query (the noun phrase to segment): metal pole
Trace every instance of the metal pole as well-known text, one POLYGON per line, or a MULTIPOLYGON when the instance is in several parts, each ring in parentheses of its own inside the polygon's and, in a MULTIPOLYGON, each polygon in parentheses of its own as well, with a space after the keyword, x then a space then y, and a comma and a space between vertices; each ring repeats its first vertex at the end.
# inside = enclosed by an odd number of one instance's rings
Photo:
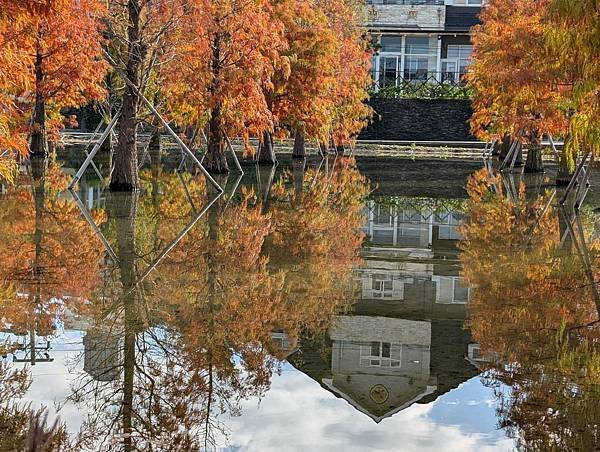
POLYGON ((548 133, 547 135, 552 148, 556 159, 557 159, 557 163, 560 156, 552 137, 551 134, 548 133))
POLYGON ((181 240, 193 227, 198 221, 221 196, 222 196, 223 192, 219 192, 210 203, 207 204, 198 214, 178 235, 168 246, 164 248, 160 255, 153 261, 138 279, 134 286, 128 291, 126 295, 130 293, 148 276, 151 271, 153 271, 164 258, 181 240))
POLYGON ((239 161, 235 152, 231 144, 229 137, 226 134, 225 137, 226 143, 230 151, 233 156, 237 169, 242 173, 243 176, 244 172, 239 161))
MULTIPOLYGON (((96 128, 92 134, 84 150, 86 157, 89 155, 88 150, 91 144, 98 133, 104 121, 105 120, 101 120, 96 128)), ((99 176, 100 180, 103 180, 104 178, 99 170, 93 161, 90 162, 97 175, 99 176)))
POLYGON ((565 192, 559 202, 562 206, 566 202, 567 198, 577 181, 582 170, 589 155, 589 151, 583 158, 576 170, 565 192))
POLYGON ((502 171, 512 156, 512 154, 516 147, 517 142, 516 140, 512 142, 508 152, 504 159, 499 168, 499 171, 502 171))
POLYGON ((231 200, 235 194, 240 183, 243 177, 243 174, 240 174, 237 179, 231 192, 229 195, 229 196, 224 207, 225 210, 228 206, 231 200))
POLYGON ((522 148, 522 144, 520 142, 518 140, 513 153, 510 169, 511 174, 514 170, 515 165, 517 157, 522 148))
POLYGON ((119 264, 119 259, 107 240, 98 227, 95 223, 88 210, 79 197, 76 192, 71 189, 69 191, 73 197, 82 214, 93 230, 99 238, 103 244, 108 253, 113 260, 115 264, 119 264))
POLYGON ((69 190, 72 190, 75 185, 81 178, 83 174, 110 133, 116 124, 121 113, 119 110, 115 115, 101 136, 100 139, 93 148, 71 182, 68 187, 69 190))

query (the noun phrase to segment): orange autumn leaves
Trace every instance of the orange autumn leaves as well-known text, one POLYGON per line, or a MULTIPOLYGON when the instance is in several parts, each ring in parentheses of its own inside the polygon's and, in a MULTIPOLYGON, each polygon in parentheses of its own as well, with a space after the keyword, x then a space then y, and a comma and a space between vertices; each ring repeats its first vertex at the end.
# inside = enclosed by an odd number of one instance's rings
POLYGON ((52 124, 50 133, 61 128, 60 110, 65 107, 77 107, 104 96, 104 92, 100 85, 106 68, 101 58, 101 46, 103 42, 98 26, 99 17, 105 12, 101 0, 80 0, 24 1, 0 0, 0 149, 17 151, 22 154, 27 154, 26 135, 35 124, 29 124, 36 96, 41 96, 46 104, 47 115, 52 124), (41 79, 36 80, 36 58, 41 71, 41 79))
POLYGON ((474 90, 472 128, 477 135, 486 139, 523 134, 529 143, 539 143, 543 133, 557 134, 565 130, 567 122, 561 103, 561 94, 566 89, 560 85, 562 74, 549 64, 553 57, 546 47, 544 19, 550 0, 492 0, 482 11, 481 18, 484 24, 476 27, 473 35, 474 59, 468 74, 469 86, 474 90))
POLYGON ((315 334, 327 327, 330 316, 351 303, 353 296, 352 268, 356 263, 358 250, 362 242, 362 234, 359 229, 362 223, 361 205, 368 188, 365 180, 353 166, 336 168, 331 174, 307 172, 307 180, 318 178, 313 187, 307 182, 307 191, 299 202, 291 188, 281 183, 274 190, 274 200, 267 213, 252 205, 256 201, 252 192, 246 194, 241 203, 222 210, 218 208, 185 237, 181 244, 169 254, 161 266, 163 277, 152 295, 156 300, 170 300, 169 309, 160 301, 176 328, 180 328, 186 348, 212 350, 212 359, 220 355, 228 366, 234 364, 228 357, 232 348, 254 363, 267 359, 267 353, 282 358, 286 352, 273 346, 271 336, 274 331, 282 331, 294 343, 302 332, 315 334))
MULTIPOLYGON (((569 238, 561 243, 567 219, 551 208, 544 214, 544 206, 548 200, 548 194, 528 200, 523 189, 515 199, 510 200, 501 193, 492 193, 486 173, 482 170, 471 177, 468 183, 469 201, 467 213, 462 229, 463 237, 461 259, 464 277, 472 288, 468 323, 474 339, 481 347, 482 356, 486 358, 484 380, 494 387, 509 385, 510 391, 496 391, 500 401, 498 411, 499 425, 505 428, 508 436, 516 438, 519 450, 593 450, 597 443, 600 360, 597 344, 600 333, 597 310, 583 264, 569 238)), ((589 232, 584 233, 593 260, 598 254, 598 243, 591 240, 589 232)), ((584 214, 583 229, 587 230, 588 223, 584 214)))
POLYGON ((510 200, 501 193, 495 194, 490 191, 486 173, 482 170, 469 179, 468 190, 470 197, 467 216, 462 229, 463 236, 461 260, 465 279, 473 289, 470 307, 470 323, 475 340, 481 344, 483 352, 497 355, 503 362, 517 361, 526 358, 533 344, 543 344, 562 329, 593 322, 598 316, 585 275, 583 266, 577 255, 562 244, 557 213, 552 209, 542 214, 548 196, 538 197, 532 201, 526 200, 524 190, 521 191, 517 200, 510 200))
POLYGON ((358 6, 345 0, 330 2, 287 0, 272 2, 260 0, 238 3, 225 0, 197 0, 190 4, 190 15, 180 31, 187 39, 182 39, 175 60, 166 67, 165 87, 171 114, 183 125, 204 125, 212 118, 211 127, 231 136, 260 137, 266 132, 284 136, 298 128, 310 138, 326 141, 333 136, 339 142, 350 139, 361 130, 371 112, 362 102, 367 98, 370 57, 359 24, 358 6))
POLYGON ((471 123, 473 133, 487 140, 506 136, 519 137, 533 144, 539 144, 542 134, 551 133, 565 138, 564 162, 572 172, 574 158, 578 153, 591 151, 595 154, 600 148, 600 110, 598 101, 600 90, 599 47, 600 23, 597 0, 490 0, 481 13, 482 25, 475 27, 473 35, 474 53, 468 76, 469 84, 474 93, 473 104, 475 110, 471 123))
MULTIPOLYGON (((368 121, 371 111, 365 104, 369 83, 370 52, 361 26, 360 5, 350 0, 319 1, 282 0, 275 2, 256 0, 237 2, 226 0, 163 0, 139 7, 144 30, 140 38, 142 81, 142 91, 156 102, 183 128, 210 126, 208 136, 211 144, 206 166, 217 172, 227 171, 224 155, 224 135, 248 138, 269 135, 288 136, 298 131, 310 139, 339 144, 352 140, 368 121)), ((13 175, 15 154, 27 155, 29 138, 36 137, 34 153, 45 153, 46 135, 54 142, 65 120, 59 113, 66 107, 76 107, 107 99, 103 84, 108 68, 101 55, 103 47, 112 53, 115 61, 127 61, 122 38, 128 26, 127 12, 129 3, 95 0, 52 0, 33 2, 0 0, 0 150, 0 172, 5 177, 13 175)), ((119 85, 111 82, 111 96, 117 100, 121 95, 119 85)), ((135 120, 141 120, 145 112, 134 112, 135 120)))
POLYGON ((100 282, 100 261, 103 254, 101 246, 86 222, 80 216, 79 208, 60 194, 69 181, 57 166, 51 164, 43 180, 26 177, 20 178, 17 185, 11 189, 0 202, 0 234, 3 238, 0 242, 0 290, 10 292, 0 300, 3 323, 9 323, 15 331, 25 332, 35 327, 40 334, 50 334, 53 321, 64 307, 75 309, 90 298, 100 282))

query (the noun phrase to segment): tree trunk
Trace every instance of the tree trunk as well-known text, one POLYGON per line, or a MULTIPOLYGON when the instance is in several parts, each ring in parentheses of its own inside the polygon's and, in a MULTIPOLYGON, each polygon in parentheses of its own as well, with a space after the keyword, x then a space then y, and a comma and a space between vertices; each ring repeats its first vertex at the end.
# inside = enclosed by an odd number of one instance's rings
POLYGON ((524 170, 525 173, 540 173, 544 172, 543 159, 543 149, 541 145, 532 143, 528 146, 528 150, 527 157, 524 170))
POLYGON ((31 134, 30 147, 30 156, 47 157, 49 153, 48 146, 46 126, 45 98, 42 89, 44 75, 42 66, 43 60, 41 49, 38 48, 36 52, 35 71, 35 89, 36 95, 33 116, 33 129, 31 134))
POLYGON ((143 311, 138 306, 136 300, 136 256, 135 241, 136 219, 138 207, 138 193, 111 193, 107 199, 107 209, 109 217, 114 222, 117 241, 117 250, 120 278, 123 294, 122 300, 124 310, 123 377, 122 426, 124 435, 124 450, 136 450, 130 435, 133 430, 133 421, 135 417, 134 400, 134 380, 136 356, 135 344, 137 335, 145 330, 145 325, 143 311))
POLYGON ((212 111, 209 123, 208 144, 207 152, 205 162, 205 166, 208 171, 215 174, 225 174, 229 172, 225 151, 225 141, 220 122, 220 106, 216 106, 212 111))
POLYGON ((267 167, 264 165, 256 165, 257 177, 257 194, 262 197, 262 203, 263 212, 267 212, 270 207, 270 196, 275 174, 276 172, 276 168, 274 165, 267 167))
POLYGON ((277 162, 274 150, 273 138, 271 133, 266 130, 263 134, 263 139, 261 145, 259 149, 258 160, 258 164, 264 164, 275 165, 277 162))
POLYGON ((161 162, 161 127, 154 127, 152 133, 148 147, 148 152, 151 162, 152 167, 160 166, 161 162))
MULTIPOLYGON (((139 95, 126 83, 124 90, 122 112, 119 121, 118 141, 113 172, 109 188, 113 191, 133 191, 139 189, 137 149, 137 129, 138 125, 137 116, 139 104, 139 95)), ((140 87, 140 73, 143 60, 140 25, 141 25, 140 12, 140 0, 128 0, 128 16, 129 20, 128 33, 128 59, 125 74, 135 86, 140 87)))
POLYGON ((48 158, 40 156, 33 156, 30 160, 31 168, 31 172, 33 180, 32 188, 35 208, 35 224, 33 237, 35 246, 35 257, 33 263, 33 271, 35 279, 41 282, 41 278, 43 273, 42 262, 43 245, 42 247, 44 226, 43 221, 45 206, 45 181, 48 163, 48 158))
POLYGON ((510 149, 512 142, 511 138, 509 135, 505 135, 501 141, 499 142, 497 146, 498 150, 497 154, 499 158, 501 161, 505 159, 510 149))
POLYGON ((305 137, 303 133, 298 129, 297 129, 295 134, 292 158, 305 159, 306 155, 305 144, 305 137))
MULTIPOLYGON (((229 172, 228 166, 225 153, 225 141, 221 121, 221 103, 217 103, 212 109, 209 122, 208 141, 205 166, 208 171, 214 174, 224 174, 229 172)), ((216 96, 219 90, 219 85, 221 66, 221 37, 217 34, 213 42, 211 69, 213 77, 209 91, 212 96, 216 96)))

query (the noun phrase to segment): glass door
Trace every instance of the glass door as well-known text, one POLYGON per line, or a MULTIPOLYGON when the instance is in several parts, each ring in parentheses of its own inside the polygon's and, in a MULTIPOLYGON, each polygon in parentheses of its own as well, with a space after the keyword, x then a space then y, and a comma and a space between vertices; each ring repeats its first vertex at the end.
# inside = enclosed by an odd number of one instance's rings
POLYGON ((397 84, 399 73, 399 56, 380 56, 380 68, 379 70, 380 76, 379 84, 381 88, 389 86, 397 86, 397 84))

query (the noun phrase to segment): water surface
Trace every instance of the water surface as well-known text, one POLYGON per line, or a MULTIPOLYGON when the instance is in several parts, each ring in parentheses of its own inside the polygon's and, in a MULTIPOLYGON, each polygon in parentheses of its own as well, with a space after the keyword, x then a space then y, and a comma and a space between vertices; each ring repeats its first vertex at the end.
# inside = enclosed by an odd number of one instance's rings
POLYGON ((598 372, 595 288, 595 214, 587 207, 581 215, 555 208, 543 179, 494 181, 480 172, 466 182, 482 166, 477 162, 429 162, 395 159, 350 161, 332 158, 326 162, 310 161, 305 165, 285 161, 275 170, 245 165, 246 175, 218 179, 226 191, 220 197, 196 172, 179 172, 177 159, 143 166, 140 194, 107 193, 94 169, 89 170, 73 194, 65 190, 77 161, 33 162, 14 187, 7 187, 0 198, 2 302, 6 354, 0 384, 8 388, 17 370, 25 369, 30 386, 2 392, 4 426, 2 448, 16 448, 27 430, 31 408, 47 407, 49 426, 58 414, 66 435, 55 434, 54 444, 68 443, 67 450, 395 450, 592 450, 598 446, 598 372))

